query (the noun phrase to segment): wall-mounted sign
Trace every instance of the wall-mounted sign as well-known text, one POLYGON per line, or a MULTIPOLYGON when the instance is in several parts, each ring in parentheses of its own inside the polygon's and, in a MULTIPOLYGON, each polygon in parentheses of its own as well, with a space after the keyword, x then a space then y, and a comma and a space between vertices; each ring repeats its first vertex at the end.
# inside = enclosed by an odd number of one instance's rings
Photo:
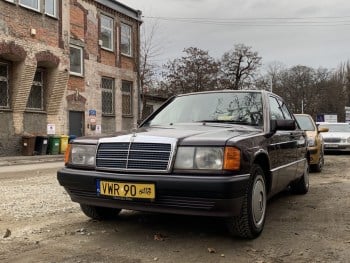
POLYGON ((97 134, 101 134, 101 125, 96 125, 96 132, 97 134))
POLYGON ((50 135, 54 135, 55 133, 55 124, 47 124, 47 134, 50 135))
POLYGON ((89 116, 96 116, 96 110, 92 109, 90 110, 89 111, 89 116))

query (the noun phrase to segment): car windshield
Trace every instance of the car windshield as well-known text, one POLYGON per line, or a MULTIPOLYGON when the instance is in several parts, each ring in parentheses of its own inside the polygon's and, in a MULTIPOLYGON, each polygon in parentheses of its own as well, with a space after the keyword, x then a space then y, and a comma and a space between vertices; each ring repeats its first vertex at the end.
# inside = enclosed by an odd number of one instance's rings
POLYGON ((321 127, 325 127, 329 129, 329 132, 350 132, 350 125, 345 123, 340 124, 335 123, 333 124, 322 124, 318 125, 321 127))
POLYGON ((311 120, 309 116, 297 115, 295 116, 299 125, 302 130, 309 131, 314 131, 315 129, 315 127, 312 120, 311 120))
POLYGON ((261 93, 257 92, 245 92, 222 92, 210 93, 190 94, 176 97, 167 105, 161 111, 145 124, 146 126, 165 125, 180 123, 209 122, 222 123, 234 123, 248 125, 259 126, 263 126, 263 117, 261 93))

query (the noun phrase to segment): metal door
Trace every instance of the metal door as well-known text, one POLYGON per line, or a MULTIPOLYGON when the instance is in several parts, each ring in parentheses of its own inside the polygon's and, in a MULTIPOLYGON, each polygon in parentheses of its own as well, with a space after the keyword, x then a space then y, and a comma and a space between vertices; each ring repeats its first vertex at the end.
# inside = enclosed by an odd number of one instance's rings
POLYGON ((74 111, 69 111, 69 135, 73 135, 77 137, 83 136, 84 134, 84 112, 74 111))

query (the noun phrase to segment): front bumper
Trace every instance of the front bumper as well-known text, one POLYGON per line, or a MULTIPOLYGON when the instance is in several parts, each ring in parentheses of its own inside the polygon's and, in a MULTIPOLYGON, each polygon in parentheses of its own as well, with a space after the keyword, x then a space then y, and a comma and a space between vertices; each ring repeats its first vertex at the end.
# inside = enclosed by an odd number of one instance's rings
POLYGON ((350 144, 348 143, 325 143, 324 148, 325 151, 350 151, 350 144))
POLYGON ((143 211, 207 216, 228 217, 240 214, 243 199, 249 180, 249 174, 226 176, 217 175, 153 174, 142 174, 114 173, 86 170, 81 170, 69 168, 63 168, 57 172, 57 178, 59 182, 65 189, 71 197, 72 201, 84 204, 96 206, 143 211), (153 200, 128 200, 112 198, 97 195, 96 182, 97 179, 113 181, 140 183, 154 183, 156 188, 156 198, 153 200))

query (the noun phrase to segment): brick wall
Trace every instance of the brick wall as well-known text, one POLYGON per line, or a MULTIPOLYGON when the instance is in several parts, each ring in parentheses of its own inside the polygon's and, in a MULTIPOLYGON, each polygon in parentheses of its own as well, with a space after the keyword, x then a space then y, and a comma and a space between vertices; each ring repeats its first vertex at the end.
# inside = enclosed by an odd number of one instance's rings
MULTIPOLYGON (((69 78, 67 92, 67 97, 76 94, 76 90, 80 91, 78 95, 87 100, 84 106, 85 116, 85 130, 87 135, 92 135, 96 132, 91 130, 88 127, 90 117, 88 114, 88 110, 96 110, 96 124, 101 125, 103 133, 109 133, 126 128, 134 127, 137 119, 138 105, 138 101, 136 65, 136 56, 130 58, 121 56, 119 52, 119 29, 121 21, 125 21, 127 17, 105 7, 98 5, 92 1, 76 0, 78 1, 71 1, 71 9, 70 14, 75 16, 71 23, 70 39, 77 40, 84 40, 81 44, 84 48, 84 77, 80 78, 72 75, 69 78), (102 117, 101 76, 115 78, 115 115, 112 117, 102 117), (98 45, 99 41, 99 18, 101 13, 113 17, 114 21, 114 51, 109 51, 105 50, 98 45), (122 79, 132 81, 135 85, 136 89, 134 93, 134 117, 130 118, 122 118, 121 83, 122 79)), ((134 30, 133 43, 138 42, 137 23, 138 22, 128 19, 128 24, 132 24, 134 30)), ((67 103, 66 111, 76 110, 75 103, 67 103)), ((133 54, 137 56, 137 44, 133 48, 133 54)), ((69 129, 69 123, 67 123, 67 129, 69 129)))
MULTIPOLYGON (((138 22, 116 11, 90 0, 59 0, 59 19, 50 17, 42 13, 31 10, 21 6, 4 1, 0 1, 0 60, 11 62, 11 79, 10 83, 11 101, 11 109, 7 111, 0 110, 0 122, 9 124, 5 131, 0 129, 0 155, 20 154, 22 136, 24 132, 39 134, 45 133, 47 123, 56 125, 56 134, 67 134, 69 130, 69 110, 85 111, 85 124, 89 124, 88 110, 93 109, 97 111, 96 121, 107 133, 135 125, 137 118, 137 81, 136 66, 138 45, 133 46, 133 53, 134 57, 130 58, 121 56, 119 51, 120 31, 120 23, 127 20, 128 24, 132 25, 134 30, 133 43, 137 43, 138 29, 138 22), (45 100, 45 112, 30 112, 26 110, 27 102, 35 72, 38 66, 45 68, 47 73, 47 80, 45 100), (101 76, 115 78, 115 116, 107 118, 102 118, 101 76), (115 43, 113 51, 106 51, 99 46, 99 22, 100 12, 114 17, 115 29, 114 33, 115 43), (69 75, 69 45, 79 42, 84 50, 84 77, 78 77, 69 75), (121 80, 128 80, 134 82, 134 117, 125 119, 121 113, 121 80)), ((85 127, 86 135, 94 134, 95 132, 85 127)))
MULTIPOLYGON (((69 59, 67 50, 59 48, 59 41, 63 39, 59 34, 64 34, 66 27, 62 27, 60 20, 55 18, 50 17, 42 13, 28 9, 17 4, 12 4, 5 1, 0 1, 0 59, 9 64, 11 74, 9 80, 11 99, 10 103, 11 107, 8 112, 0 110, 0 122, 6 123, 8 128, 6 131, 0 132, 0 155, 14 155, 21 154, 21 146, 22 136, 25 132, 36 134, 46 133, 46 125, 50 121, 46 111, 38 112, 28 112, 26 109, 27 102, 35 72, 38 67, 45 68, 48 73, 46 77, 48 81, 45 87, 46 98, 44 103, 46 108, 50 113, 61 114, 62 103, 67 81, 67 69, 69 65, 69 59)), ((55 117, 56 125, 60 128, 64 120, 55 117)), ((70 0, 61 0, 60 4, 65 5, 70 0)))
POLYGON ((6 28, 7 34, 12 37, 17 38, 31 42, 39 42, 43 44, 55 47, 58 47, 58 35, 59 31, 58 20, 54 18, 50 17, 38 12, 30 10, 26 8, 9 3, 5 1, 0 1, 0 12, 1 22, 6 28), (31 29, 36 29, 36 35, 34 36, 31 35, 31 29))

